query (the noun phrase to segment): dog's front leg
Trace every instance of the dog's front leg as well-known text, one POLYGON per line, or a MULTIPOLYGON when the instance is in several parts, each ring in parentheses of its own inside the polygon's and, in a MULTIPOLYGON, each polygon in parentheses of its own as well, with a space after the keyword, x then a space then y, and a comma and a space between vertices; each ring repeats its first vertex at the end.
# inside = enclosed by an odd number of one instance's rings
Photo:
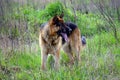
POLYGON ((60 57, 60 50, 57 50, 55 54, 54 55, 54 59, 55 61, 54 66, 57 71, 60 65, 59 61, 60 57))
POLYGON ((48 53, 47 55, 46 51, 42 50, 41 53, 41 66, 42 70, 45 70, 46 68, 47 59, 48 53))

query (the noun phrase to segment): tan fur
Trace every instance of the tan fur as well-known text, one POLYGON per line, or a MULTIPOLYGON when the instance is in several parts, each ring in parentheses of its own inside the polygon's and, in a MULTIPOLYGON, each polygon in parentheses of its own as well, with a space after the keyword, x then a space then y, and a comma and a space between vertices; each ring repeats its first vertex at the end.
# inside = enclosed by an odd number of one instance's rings
MULTIPOLYGON (((54 63, 55 69, 58 69, 60 64, 59 65, 60 56, 60 52, 61 48, 67 53, 70 59, 70 62, 73 63, 74 63, 75 58, 78 62, 80 59, 80 58, 79 54, 81 49, 81 44, 82 46, 81 42, 80 31, 78 28, 75 29, 69 37, 69 41, 67 42, 63 45, 62 44, 62 38, 55 33, 58 29, 59 31, 59 27, 57 27, 54 25, 52 24, 54 23, 53 20, 52 18, 41 30, 40 28, 39 40, 39 44, 41 48, 41 67, 43 70, 46 69, 46 65, 48 54, 52 54, 54 56, 55 64, 54 63)), ((58 17, 59 21, 63 22, 63 20, 62 19, 58 17)))
POLYGON ((81 39, 80 34, 81 36, 80 31, 77 27, 72 33, 69 38, 69 42, 65 43, 63 46, 64 53, 65 51, 68 55, 70 60, 70 63, 74 63, 75 60, 80 61, 80 57, 79 53, 80 55, 81 45, 82 47, 81 39))
POLYGON ((43 27, 44 28, 40 30, 39 38, 39 42, 41 49, 41 67, 42 69, 46 69, 46 65, 48 54, 52 54, 54 56, 55 62, 55 68, 57 69, 59 66, 59 62, 60 52, 62 41, 61 37, 57 35, 56 31, 60 30, 59 29, 59 27, 55 27, 57 26, 53 25, 54 23, 53 24, 52 19, 43 27))

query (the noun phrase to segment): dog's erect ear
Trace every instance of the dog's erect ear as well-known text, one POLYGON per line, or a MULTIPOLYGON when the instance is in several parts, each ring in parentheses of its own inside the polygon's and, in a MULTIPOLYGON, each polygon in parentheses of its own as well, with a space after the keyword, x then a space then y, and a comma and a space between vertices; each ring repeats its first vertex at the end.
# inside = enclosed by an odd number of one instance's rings
POLYGON ((64 13, 62 12, 60 16, 60 18, 63 18, 64 17, 64 13))
POLYGON ((59 21, 59 20, 57 15, 55 16, 54 16, 52 20, 54 24, 55 23, 59 21))

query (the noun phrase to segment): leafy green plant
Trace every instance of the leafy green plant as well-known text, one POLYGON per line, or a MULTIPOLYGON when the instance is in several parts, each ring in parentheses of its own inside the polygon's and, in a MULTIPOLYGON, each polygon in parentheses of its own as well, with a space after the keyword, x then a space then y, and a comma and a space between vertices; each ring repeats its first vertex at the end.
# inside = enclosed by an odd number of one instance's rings
POLYGON ((77 22, 76 22, 81 31, 82 34, 84 35, 91 36, 95 34, 98 34, 100 30, 105 31, 106 31, 106 28, 104 28, 105 26, 105 22, 100 18, 101 17, 95 14, 89 13, 90 14, 85 14, 77 13, 78 18, 76 19, 78 19, 77 22))
POLYGON ((56 15, 60 15, 62 12, 65 12, 65 9, 62 3, 58 2, 53 2, 55 3, 51 3, 47 5, 45 9, 40 12, 39 17, 41 20, 40 21, 42 22, 47 21, 52 17, 56 15))

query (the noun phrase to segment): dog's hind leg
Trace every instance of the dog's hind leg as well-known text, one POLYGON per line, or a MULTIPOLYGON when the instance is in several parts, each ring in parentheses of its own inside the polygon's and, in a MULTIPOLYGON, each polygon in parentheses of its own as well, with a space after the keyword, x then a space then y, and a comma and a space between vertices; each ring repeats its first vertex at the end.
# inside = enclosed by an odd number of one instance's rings
POLYGON ((81 61, 80 55, 81 45, 82 45, 81 40, 80 33, 79 31, 77 35, 76 33, 75 40, 75 42, 73 42, 73 47, 74 49, 73 50, 76 55, 75 56, 75 60, 77 64, 81 61))
POLYGON ((77 65, 80 61, 80 52, 82 43, 81 42, 80 32, 79 29, 76 28, 73 32, 69 38, 70 40, 71 49, 73 53, 73 56, 76 64, 77 62, 77 65))
POLYGON ((75 64, 79 65, 77 64, 81 61, 80 56, 80 49, 78 49, 79 47, 78 45, 74 50, 75 56, 74 60, 75 58, 75 64))

